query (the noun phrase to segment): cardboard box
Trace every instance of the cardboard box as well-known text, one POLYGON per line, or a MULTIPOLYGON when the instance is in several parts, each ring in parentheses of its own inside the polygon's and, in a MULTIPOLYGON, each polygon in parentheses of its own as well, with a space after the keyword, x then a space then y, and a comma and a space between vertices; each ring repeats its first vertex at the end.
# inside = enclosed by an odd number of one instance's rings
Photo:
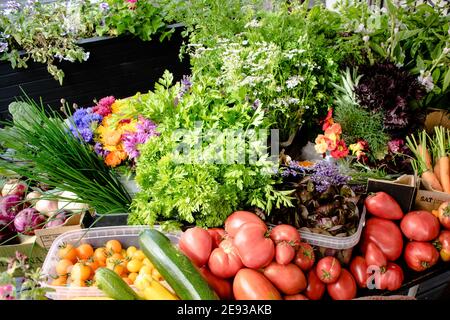
MULTIPOLYGON (((25 255, 29 258, 29 263, 31 268, 34 269, 42 266, 47 254, 47 250, 39 246, 36 242, 36 236, 20 236, 21 240, 19 244, 5 245, 0 246, 0 257, 15 257, 17 251, 25 255)), ((7 267, 7 263, 0 262, 0 272, 6 271, 7 267)))
POLYGON ((442 126, 446 128, 450 129, 450 112, 445 110, 439 109, 430 108, 427 110, 427 114, 425 122, 425 128, 428 133, 431 133, 434 127, 437 126, 442 126))
POLYGON ((73 215, 67 219, 63 225, 57 227, 46 229, 41 229, 35 230, 36 242, 42 247, 46 249, 50 248, 54 240, 60 235, 68 231, 78 230, 83 228, 82 220, 83 222, 84 213, 80 214, 73 215))
POLYGON ((416 177, 413 175, 404 175, 393 181, 386 180, 368 179, 367 191, 368 193, 375 192, 383 191, 390 195, 398 202, 404 213, 410 212, 414 204, 416 188, 417 184, 416 181, 416 177))
POLYGON ((424 210, 428 211, 437 210, 442 203, 446 201, 450 201, 450 194, 444 192, 434 191, 427 190, 420 179, 420 184, 417 193, 415 201, 415 209, 420 210, 424 210))

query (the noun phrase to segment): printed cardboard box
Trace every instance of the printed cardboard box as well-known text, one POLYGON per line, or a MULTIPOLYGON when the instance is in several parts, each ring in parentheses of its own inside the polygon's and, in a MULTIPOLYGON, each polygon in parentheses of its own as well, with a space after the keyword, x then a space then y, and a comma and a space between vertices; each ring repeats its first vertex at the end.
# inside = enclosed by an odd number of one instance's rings
POLYGON ((54 240, 60 235, 68 231, 78 230, 83 228, 82 220, 83 222, 84 213, 80 214, 73 215, 67 219, 63 225, 57 227, 46 229, 41 229, 35 230, 36 240, 39 245, 44 248, 49 249, 54 240))
POLYGON ((420 210, 424 210, 428 211, 437 210, 442 203, 446 201, 450 201, 450 194, 443 192, 426 190, 428 189, 423 185, 423 181, 420 180, 420 184, 417 193, 415 201, 415 209, 420 210))
POLYGON ((397 179, 392 181, 387 180, 369 179, 368 178, 367 193, 375 192, 384 191, 395 199, 399 204, 402 209, 405 213, 409 212, 413 206, 415 198, 416 186, 416 179, 414 175, 403 175, 397 179))

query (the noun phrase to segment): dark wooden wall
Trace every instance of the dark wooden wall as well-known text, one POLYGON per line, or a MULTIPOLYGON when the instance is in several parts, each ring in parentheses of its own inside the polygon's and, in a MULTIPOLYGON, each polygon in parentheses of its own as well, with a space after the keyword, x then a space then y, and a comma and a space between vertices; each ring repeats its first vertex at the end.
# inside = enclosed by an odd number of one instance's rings
POLYGON ((79 63, 62 62, 59 65, 65 73, 63 87, 48 73, 44 64, 30 62, 28 69, 12 69, 8 62, 0 62, 0 119, 4 120, 8 114, 8 104, 23 95, 21 87, 27 95, 35 99, 42 98, 45 105, 49 105, 54 109, 59 109, 61 97, 71 104, 75 103, 84 107, 91 106, 93 99, 99 99, 105 96, 112 95, 118 98, 128 97, 138 92, 144 93, 153 88, 154 84, 162 75, 166 69, 173 73, 175 80, 179 80, 185 74, 190 74, 189 62, 186 58, 180 63, 179 52, 182 40, 179 27, 170 39, 160 42, 158 38, 148 42, 144 42, 136 38, 126 37, 101 39, 85 41, 81 45, 91 54, 87 62, 79 63))

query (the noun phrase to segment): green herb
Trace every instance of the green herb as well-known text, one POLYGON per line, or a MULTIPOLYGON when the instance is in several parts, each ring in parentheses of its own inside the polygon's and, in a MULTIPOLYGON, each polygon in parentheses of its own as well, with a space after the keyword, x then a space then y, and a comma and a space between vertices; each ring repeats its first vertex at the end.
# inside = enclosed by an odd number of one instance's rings
POLYGON ((342 128, 342 135, 347 145, 355 143, 360 139, 364 139, 370 147, 371 153, 375 158, 380 159, 384 157, 387 151, 387 144, 389 140, 389 136, 383 131, 383 115, 379 112, 373 113, 359 106, 354 90, 358 83, 360 76, 357 77, 355 72, 352 76, 347 68, 346 72, 342 77, 342 86, 336 85, 337 91, 336 102, 336 106, 334 110, 334 115, 336 122, 340 124, 342 128))
POLYGON ((25 104, 12 104, 12 109, 14 116, 13 121, 6 123, 6 128, 0 130, 0 139, 6 147, 12 149, 11 160, 0 158, 1 166, 33 180, 42 182, 60 190, 70 191, 78 195, 80 202, 85 203, 96 209, 98 213, 123 213, 128 211, 131 199, 120 182, 118 176, 104 164, 103 160, 97 156, 90 146, 79 140, 71 133, 61 117, 55 112, 50 113, 52 117, 48 117, 42 105, 38 105, 33 101, 28 99, 25 104))
MULTIPOLYGON (((249 104, 236 102, 232 98, 209 86, 207 80, 200 78, 180 100, 178 95, 180 87, 179 83, 172 86, 172 76, 167 72, 155 87, 155 91, 139 97, 135 105, 137 112, 158 122, 159 137, 148 141, 143 147, 136 169, 136 179, 142 191, 137 194, 132 204, 133 210, 128 223, 139 224, 152 224, 159 221, 172 220, 209 227, 222 225, 227 216, 237 209, 254 206, 263 209, 268 213, 275 207, 290 206, 289 192, 277 191, 274 186, 277 181, 272 174, 274 164, 263 157, 256 164, 244 163, 236 163, 220 162, 224 143, 222 134, 228 130, 242 130, 247 133, 250 129, 267 128, 261 107, 255 110, 249 104), (188 158, 182 158, 174 151, 182 145, 191 152, 188 158), (178 134, 180 129, 184 130, 181 141, 178 134), (216 134, 208 130, 216 130, 216 134), (197 125, 201 123, 201 130, 197 125)), ((265 142, 248 140, 234 145, 237 148, 266 150, 265 142)))

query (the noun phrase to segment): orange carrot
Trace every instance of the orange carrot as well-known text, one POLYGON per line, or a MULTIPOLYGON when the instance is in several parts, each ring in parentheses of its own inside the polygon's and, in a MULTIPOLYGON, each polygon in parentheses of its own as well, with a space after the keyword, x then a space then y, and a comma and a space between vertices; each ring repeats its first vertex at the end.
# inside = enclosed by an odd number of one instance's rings
POLYGON ((437 159, 436 163, 439 168, 439 175, 442 188, 445 193, 450 193, 450 163, 446 153, 445 139, 446 133, 444 127, 434 127, 435 135, 435 141, 434 141, 436 152, 437 159))
POLYGON ((419 144, 417 147, 417 151, 425 161, 426 167, 428 170, 432 170, 433 169, 432 166, 431 157, 427 148, 426 145, 419 144))
POLYGON ((425 186, 427 186, 431 187, 432 190, 437 191, 443 191, 443 189, 439 181, 433 171, 428 170, 428 171, 423 172, 421 177, 424 182, 425 186))
POLYGON ((438 161, 436 161, 434 167, 433 172, 434 170, 434 173, 440 182, 442 183, 442 182, 440 174, 440 162, 438 161))

